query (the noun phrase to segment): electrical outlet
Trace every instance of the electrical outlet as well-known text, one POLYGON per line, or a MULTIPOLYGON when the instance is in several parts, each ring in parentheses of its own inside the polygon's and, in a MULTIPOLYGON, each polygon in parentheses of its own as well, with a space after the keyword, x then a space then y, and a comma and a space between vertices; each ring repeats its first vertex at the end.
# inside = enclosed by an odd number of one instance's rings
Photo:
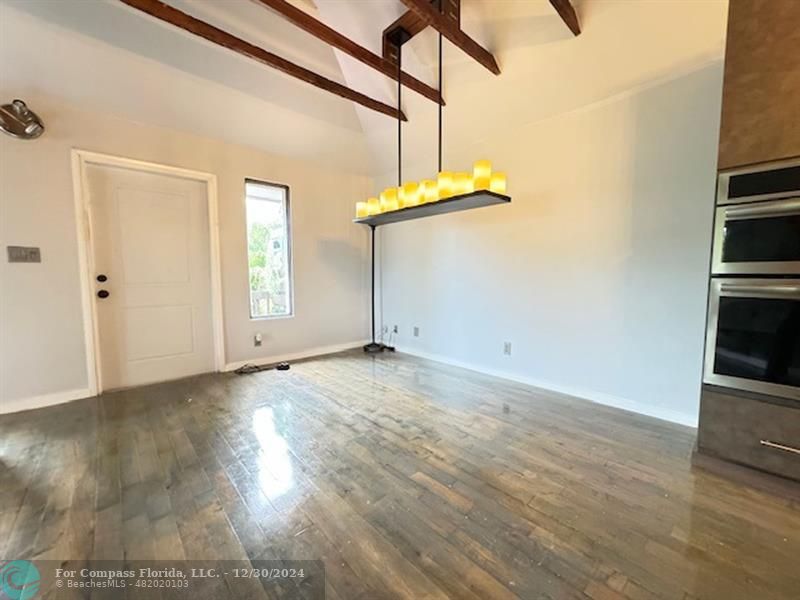
POLYGON ((512 347, 511 342, 504 342, 504 346, 503 351, 504 355, 510 356, 512 353, 512 347))
POLYGON ((261 333, 256 333, 254 336, 253 340, 254 342, 254 346, 259 347, 262 345, 262 337, 261 333))
POLYGON ((399 334, 398 325, 394 325, 393 328, 393 333, 395 334, 399 334))
POLYGON ((413 336, 415 337, 419 337, 419 328, 418 326, 414 326, 413 329, 413 336))
POLYGON ((388 327, 387 325, 383 325, 381 330, 383 334, 387 334, 388 332, 388 327))

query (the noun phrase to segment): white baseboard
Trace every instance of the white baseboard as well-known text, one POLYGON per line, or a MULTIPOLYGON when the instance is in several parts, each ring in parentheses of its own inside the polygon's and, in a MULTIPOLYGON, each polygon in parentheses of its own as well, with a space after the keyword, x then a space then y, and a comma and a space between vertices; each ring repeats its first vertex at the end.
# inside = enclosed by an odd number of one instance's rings
MULTIPOLYGON (((90 389, 86 388, 52 393, 33 397, 5 401, 0 401, 0 414, 8 414, 50 406, 85 398, 92 396, 90 389)), ((314 348, 289 354, 255 358, 249 360, 226 364, 222 370, 226 372, 234 370, 246 364, 261 365, 326 355, 361 347, 370 340, 358 340, 346 343, 314 348)))
POLYGON ((411 348, 398 346, 397 351, 415 356, 501 378, 543 389, 587 400, 595 403, 625 410, 690 427, 697 428, 698 422, 698 416, 650 405, 636 401, 590 390, 561 385, 556 383, 536 379, 515 373, 494 369, 411 348))
MULTIPOLYGON (((589 390, 581 389, 532 378, 518 374, 490 368, 406 347, 397 347, 398 351, 415 356, 544 389, 587 400, 604 405, 622 409, 690 427, 697 428, 697 416, 658 407, 631 400, 589 390)), ((0 402, 0 414, 7 414, 49 406, 89 397, 91 394, 88 388, 52 393, 34 397, 0 402)), ((370 340, 360 340, 342 344, 313 348, 294 353, 257 358, 226 364, 223 371, 232 371, 246 364, 262 365, 326 355, 361 347, 370 340)))
POLYGON ((362 347, 371 340, 360 340, 334 345, 313 348, 289 354, 277 355, 253 358, 248 360, 240 361, 229 363, 224 366, 223 371, 227 372, 235 370, 247 364, 258 365, 258 366, 282 362, 322 356, 362 347))
POLYGON ((30 410, 64 403, 92 396, 90 390, 87 388, 52 393, 33 397, 4 401, 0 402, 0 414, 6 414, 30 410))

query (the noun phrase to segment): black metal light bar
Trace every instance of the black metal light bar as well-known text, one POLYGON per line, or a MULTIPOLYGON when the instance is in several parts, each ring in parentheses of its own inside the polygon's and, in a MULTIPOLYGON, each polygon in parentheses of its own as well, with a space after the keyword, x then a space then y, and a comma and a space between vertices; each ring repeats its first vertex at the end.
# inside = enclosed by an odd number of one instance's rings
POLYGON ((481 190, 465 194, 454 196, 434 202, 417 205, 365 217, 354 219, 354 223, 364 224, 372 227, 409 220, 444 214, 494 205, 508 203, 512 200, 509 196, 486 190, 481 190))

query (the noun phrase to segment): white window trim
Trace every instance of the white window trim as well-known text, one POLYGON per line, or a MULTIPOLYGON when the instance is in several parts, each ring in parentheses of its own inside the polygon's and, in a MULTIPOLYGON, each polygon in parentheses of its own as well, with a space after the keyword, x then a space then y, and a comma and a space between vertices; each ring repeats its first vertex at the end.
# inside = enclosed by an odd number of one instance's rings
POLYGON ((248 263, 247 274, 247 311, 250 322, 290 319, 294 318, 296 313, 295 306, 294 263, 293 240, 292 224, 293 220, 292 213, 293 209, 290 186, 286 184, 272 182, 253 177, 245 177, 242 199, 245 216, 245 254, 248 263), (285 193, 286 217, 288 265, 289 300, 290 310, 288 314, 280 315, 253 316, 251 312, 251 291, 249 285, 249 233, 247 229, 247 183, 258 184, 283 188, 285 193))

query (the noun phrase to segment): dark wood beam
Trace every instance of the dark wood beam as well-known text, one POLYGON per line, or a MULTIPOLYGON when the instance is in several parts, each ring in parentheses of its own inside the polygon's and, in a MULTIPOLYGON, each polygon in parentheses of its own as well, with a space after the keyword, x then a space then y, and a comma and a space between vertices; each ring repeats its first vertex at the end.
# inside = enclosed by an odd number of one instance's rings
MULTIPOLYGON (((321 22, 302 10, 297 8, 285 0, 252 0, 273 10, 301 29, 380 72, 396 81, 397 77, 396 61, 393 65, 389 60, 374 53, 321 22)), ((406 73, 401 72, 401 82, 405 86, 436 102, 441 102, 441 97, 439 91, 406 73)))
POLYGON ((574 8, 569 0, 549 0, 552 6, 575 36, 579 35, 581 32, 580 25, 574 8))
MULTIPOLYGON (((396 38, 397 30, 403 30, 410 39, 428 27, 427 21, 412 10, 408 10, 383 31, 382 42, 382 55, 396 66, 397 60, 397 45, 392 41, 396 38)), ((433 6, 438 8, 439 2, 443 2, 443 15, 452 21, 455 26, 460 28, 460 8, 461 0, 428 0, 433 6)))
POLYGON ((239 54, 245 56, 324 90, 360 104, 365 107, 395 118, 407 120, 404 114, 397 108, 379 101, 289 61, 273 53, 252 44, 218 28, 169 6, 157 0, 120 0, 120 1, 149 15, 239 54))
MULTIPOLYGON (((452 22, 455 27, 461 28, 460 11, 461 0, 441 0, 443 6, 441 11, 444 17, 452 22)), ((434 4, 438 7, 438 0, 433 0, 434 4)))
POLYGON ((411 38, 412 38, 428 27, 427 22, 413 11, 408 10, 384 30, 382 34, 382 54, 384 59, 388 60, 391 64, 396 65, 398 57, 398 48, 394 41, 396 32, 401 29, 411 38))
POLYGON ((407 7, 422 18, 429 25, 438 31, 446 38, 490 71, 496 75, 501 73, 494 56, 459 28, 451 18, 439 12, 438 8, 426 0, 401 0, 407 7))

